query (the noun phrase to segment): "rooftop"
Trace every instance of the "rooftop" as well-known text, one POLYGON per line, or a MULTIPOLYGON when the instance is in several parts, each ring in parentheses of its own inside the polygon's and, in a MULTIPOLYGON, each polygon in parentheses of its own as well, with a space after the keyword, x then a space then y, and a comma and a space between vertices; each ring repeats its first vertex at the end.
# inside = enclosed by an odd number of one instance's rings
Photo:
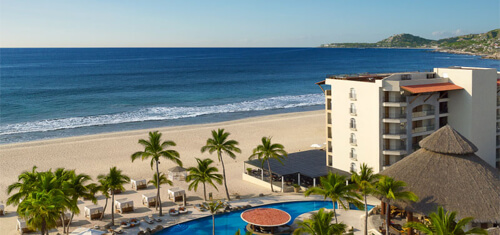
POLYGON ((401 88, 411 93, 415 94, 422 93, 437 92, 441 91, 460 90, 465 88, 459 86, 452 83, 436 83, 434 84, 413 85, 407 86, 401 86, 401 88))

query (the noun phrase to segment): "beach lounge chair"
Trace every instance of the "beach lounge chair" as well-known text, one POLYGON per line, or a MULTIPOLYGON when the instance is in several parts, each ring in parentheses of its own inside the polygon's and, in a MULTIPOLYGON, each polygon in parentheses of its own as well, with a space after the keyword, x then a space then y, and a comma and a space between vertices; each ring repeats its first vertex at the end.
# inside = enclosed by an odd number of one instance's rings
POLYGON ((140 222, 138 219, 134 218, 130 219, 130 222, 129 222, 132 228, 133 227, 137 226, 141 223, 140 222))
POLYGON ((145 179, 141 179, 139 180, 131 180, 131 185, 133 190, 137 190, 136 191, 140 189, 144 189, 147 188, 147 183, 145 179))
POLYGON ((120 224, 120 227, 123 228, 130 228, 131 226, 131 224, 127 221, 123 220, 120 224))
POLYGON ((179 212, 176 210, 172 208, 172 209, 169 210, 169 215, 171 216, 175 216, 179 215, 179 212))
POLYGON ((134 210, 134 206, 133 201, 125 198, 121 199, 115 200, 115 208, 116 212, 121 213, 130 212, 134 210))
POLYGON ((98 205, 88 205, 90 206, 85 206, 84 211, 84 215, 87 219, 92 220, 99 219, 101 216, 103 212, 103 207, 98 205))
POLYGON ((163 220, 155 215, 151 215, 148 217, 157 222, 161 222, 163 220))
POLYGON ((145 216, 145 217, 142 218, 143 221, 149 224, 153 224, 155 222, 153 220, 145 216))
POLYGON ((114 230, 114 233, 118 234, 122 234, 123 232, 124 231, 120 228, 116 229, 118 230, 114 230))
POLYGON ((184 214, 188 213, 188 210, 184 207, 179 207, 178 210, 179 214, 184 214))

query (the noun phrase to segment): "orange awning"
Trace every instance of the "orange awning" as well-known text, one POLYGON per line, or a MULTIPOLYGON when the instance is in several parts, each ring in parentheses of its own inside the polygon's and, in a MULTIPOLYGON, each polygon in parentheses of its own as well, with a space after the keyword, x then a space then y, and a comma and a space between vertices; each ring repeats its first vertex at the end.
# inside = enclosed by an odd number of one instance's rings
POLYGON ((441 91, 460 90, 465 88, 459 86, 452 83, 436 83, 434 84, 415 85, 405 86, 401 86, 401 88, 409 92, 414 94, 423 93, 437 92, 441 91))

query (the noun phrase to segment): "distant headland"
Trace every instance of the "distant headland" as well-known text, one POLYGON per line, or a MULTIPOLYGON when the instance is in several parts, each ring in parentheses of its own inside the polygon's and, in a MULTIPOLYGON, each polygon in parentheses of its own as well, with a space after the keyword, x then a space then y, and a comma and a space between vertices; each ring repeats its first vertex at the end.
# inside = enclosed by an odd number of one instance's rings
POLYGON ((397 34, 375 43, 336 43, 324 44, 319 47, 328 48, 428 48, 433 49, 437 52, 478 55, 490 59, 500 59, 500 29, 495 29, 485 33, 475 34, 471 34, 437 40, 431 40, 409 34, 397 34))

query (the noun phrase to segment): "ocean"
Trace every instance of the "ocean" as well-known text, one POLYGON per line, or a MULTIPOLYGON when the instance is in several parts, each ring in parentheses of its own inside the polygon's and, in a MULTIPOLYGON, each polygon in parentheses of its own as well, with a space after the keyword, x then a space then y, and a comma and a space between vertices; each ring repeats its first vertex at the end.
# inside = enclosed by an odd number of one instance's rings
POLYGON ((262 115, 322 109, 324 104, 323 94, 315 82, 322 81, 329 74, 346 74, 415 71, 429 71, 435 67, 464 66, 500 68, 500 61, 482 59, 477 56, 435 53, 430 50, 410 49, 345 49, 323 48, 28 48, 24 49, 0 48, 0 144, 100 133, 177 125, 217 122, 262 115))

